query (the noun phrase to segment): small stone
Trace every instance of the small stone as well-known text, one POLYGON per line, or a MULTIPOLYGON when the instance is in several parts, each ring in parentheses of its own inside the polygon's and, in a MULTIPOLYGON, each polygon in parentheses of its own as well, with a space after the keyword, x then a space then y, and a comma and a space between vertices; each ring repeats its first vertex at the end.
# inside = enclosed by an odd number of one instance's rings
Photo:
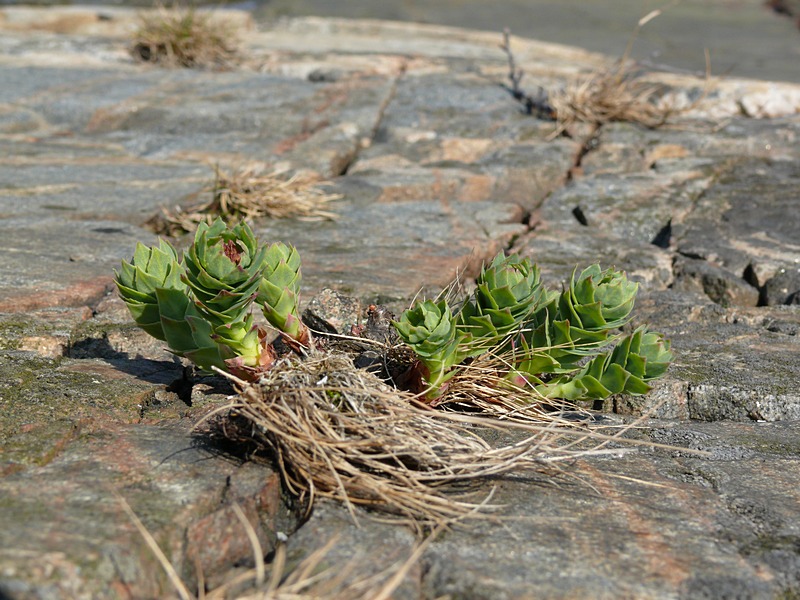
POLYGON ((766 282, 765 287, 765 300, 767 305, 778 305, 782 304, 793 305, 800 304, 800 267, 795 266, 791 268, 783 268, 778 271, 778 274, 766 282))
POLYGON ((359 300, 331 289, 323 289, 318 295, 311 300, 303 314, 303 321, 313 330, 324 333, 341 334, 347 334, 352 327, 360 324, 361 306, 359 300))
POLYGON ((681 291, 700 291, 706 294, 712 301, 723 306, 756 306, 759 301, 759 290, 728 271, 703 260, 681 257, 676 260, 675 267, 675 279, 671 288, 681 291))
POLYGON ((49 358, 57 358, 65 355, 69 344, 69 339, 65 336, 29 336, 21 339, 19 349, 25 351, 29 351, 34 352, 41 356, 49 358))

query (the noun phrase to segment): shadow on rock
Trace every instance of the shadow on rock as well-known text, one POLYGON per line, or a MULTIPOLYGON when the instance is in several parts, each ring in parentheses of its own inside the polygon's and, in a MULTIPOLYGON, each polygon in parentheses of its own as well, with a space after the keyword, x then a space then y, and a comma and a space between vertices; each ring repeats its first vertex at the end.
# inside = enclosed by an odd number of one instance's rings
POLYGON ((177 356, 173 356, 171 361, 150 359, 137 354, 133 354, 119 350, 112 345, 107 336, 85 338, 71 345, 67 351, 67 357, 75 359, 101 359, 121 371, 149 383, 168 385, 167 390, 177 393, 184 401, 191 399, 191 387, 190 374, 185 372, 185 367, 177 356))

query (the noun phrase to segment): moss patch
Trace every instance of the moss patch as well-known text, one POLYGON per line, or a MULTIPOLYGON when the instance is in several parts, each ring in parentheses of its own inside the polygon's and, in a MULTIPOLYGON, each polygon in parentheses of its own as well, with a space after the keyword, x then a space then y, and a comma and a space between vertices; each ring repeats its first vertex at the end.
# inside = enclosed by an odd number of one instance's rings
POLYGON ((20 466, 46 464, 90 422, 108 420, 124 422, 138 422, 146 397, 157 386, 127 374, 100 360, 47 359, 28 352, 4 351, 0 353, 0 443, 4 448, 5 470, 14 470, 20 466))

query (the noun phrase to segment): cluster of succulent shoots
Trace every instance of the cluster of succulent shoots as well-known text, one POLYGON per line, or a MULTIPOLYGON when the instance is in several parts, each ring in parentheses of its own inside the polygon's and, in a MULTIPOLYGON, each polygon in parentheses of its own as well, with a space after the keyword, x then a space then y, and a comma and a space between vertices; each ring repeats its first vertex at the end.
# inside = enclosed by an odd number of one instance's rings
POLYGON ((650 389, 649 382, 665 372, 672 358, 668 342, 661 335, 641 327, 624 336, 619 329, 628 323, 639 285, 629 281, 622 272, 593 265, 578 274, 576 270, 561 293, 549 290, 542 285, 539 269, 526 258, 499 254, 479 275, 474 293, 453 310, 446 301, 424 301, 404 312, 394 326, 402 339, 418 356, 417 370, 428 400, 434 403, 445 393, 449 380, 478 357, 491 353, 505 369, 505 381, 540 397, 573 400, 601 399, 617 393, 642 394, 650 389))
MULTIPOLYGON (((628 322, 638 288, 619 271, 592 266, 573 276, 560 294, 543 287, 538 267, 526 259, 500 254, 480 272, 474 293, 453 309, 446 300, 419 302, 393 323, 401 339, 415 352, 416 360, 406 381, 433 404, 441 400, 450 379, 481 356, 498 356, 506 383, 545 398, 573 400, 600 399, 616 393, 642 394, 650 390, 649 382, 664 373, 673 357, 663 336, 641 327, 624 336, 619 329, 628 322)), ((299 316, 300 260, 297 250, 280 242, 261 245, 245 221, 231 228, 219 219, 211 225, 200 223, 191 247, 181 255, 164 239, 154 248, 138 244, 131 262, 123 262, 114 282, 137 324, 152 336, 167 343, 171 351, 207 371, 217 368, 252 382, 270 368, 277 356, 274 339, 267 327, 255 321, 254 306, 259 307, 265 319, 290 349, 299 353, 312 345, 311 333, 299 316)))
POLYGON ((138 244, 131 262, 123 262, 115 278, 116 285, 137 324, 153 337, 166 342, 173 353, 188 359, 203 370, 210 371, 215 367, 248 380, 254 380, 275 361, 276 353, 267 329, 254 321, 253 304, 258 306, 269 324, 279 332, 288 346, 298 351, 311 343, 310 333, 299 317, 300 257, 295 249, 280 242, 268 246, 259 244, 251 229, 245 222, 229 228, 221 219, 211 225, 199 224, 192 246, 180 257, 172 245, 162 239, 155 248, 138 244))

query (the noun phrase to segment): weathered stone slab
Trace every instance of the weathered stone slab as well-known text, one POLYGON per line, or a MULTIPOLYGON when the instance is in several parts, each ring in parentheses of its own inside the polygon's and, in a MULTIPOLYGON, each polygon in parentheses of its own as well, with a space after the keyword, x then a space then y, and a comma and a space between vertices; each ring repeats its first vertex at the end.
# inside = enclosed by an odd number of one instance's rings
POLYGON ((605 268, 612 267, 625 271, 630 279, 640 282, 643 290, 664 289, 673 282, 672 255, 663 249, 649 243, 622 237, 611 232, 582 224, 575 218, 567 221, 546 221, 538 223, 531 232, 525 234, 516 241, 514 248, 523 256, 527 256, 540 267, 545 283, 552 289, 561 289, 561 285, 569 282, 575 268, 578 272, 594 263, 598 263, 605 268))
MULTIPOLYGON (((161 206, 175 205, 211 179, 209 164, 249 162, 325 175, 343 199, 331 205, 339 220, 326 222, 262 221, 253 224, 264 240, 296 243, 304 258, 304 300, 324 286, 401 307, 421 288, 435 293, 460 269, 467 280, 482 260, 505 248, 534 258, 554 288, 578 265, 618 266, 642 284, 634 325, 647 322, 673 340, 676 363, 648 397, 610 399, 603 407, 610 411, 713 422, 652 422, 638 434, 646 439, 708 450, 711 458, 644 449, 618 459, 592 459, 556 482, 509 477, 477 487, 506 506, 496 515, 445 532, 407 576, 395 597, 563 597, 772 597, 798 594, 797 422, 800 418, 797 305, 753 306, 791 301, 798 250, 794 206, 800 129, 793 86, 739 81, 709 81, 653 73, 689 104, 705 91, 704 102, 675 117, 676 127, 649 131, 628 123, 576 128, 570 138, 549 139, 555 125, 526 116, 500 85, 508 76, 499 34, 403 24, 303 18, 246 34, 246 62, 232 72, 165 71, 133 64, 124 47, 135 15, 125 10, 6 9, 0 10, 0 142, 0 390, 3 459, 0 570, 6 596, 165 596, 170 586, 110 492, 119 488, 189 583, 196 580, 195 557, 214 585, 253 556, 229 501, 240 503, 269 553, 277 530, 293 530, 293 520, 279 521, 277 477, 267 468, 218 456, 207 437, 188 437, 200 407, 220 399, 208 382, 189 387, 178 361, 134 326, 112 287, 112 268, 131 255, 136 241, 155 241, 140 224, 161 206), (747 119, 741 114, 786 116, 772 120, 747 119)), ((378 573, 408 556, 411 533, 363 518, 356 530, 343 508, 325 502, 290 542, 290 567, 339 532, 329 563, 337 568, 356 555, 356 575, 378 573)), ((515 53, 530 85, 565 85, 573 76, 609 64, 603 56, 534 41, 514 40, 515 53)), ((355 305, 342 309, 352 323, 355 305)))
POLYGON ((192 420, 165 426, 111 426, 87 429, 55 459, 30 472, 15 473, 0 480, 3 508, 0 512, 0 595, 12 598, 55 598, 170 597, 176 592, 141 535, 125 512, 115 494, 125 499, 186 582, 195 581, 200 568, 211 585, 225 571, 252 560, 252 548, 231 506, 238 503, 267 553, 273 547, 276 531, 295 527, 282 503, 279 477, 267 467, 230 460, 187 434, 192 420))
MULTIPOLYGON (((795 517, 800 505, 794 472, 799 466, 791 424, 684 424, 649 422, 645 438, 710 452, 708 459, 662 450, 637 450, 620 458, 586 459, 567 469, 565 476, 549 481, 510 477, 497 482, 491 501, 504 506, 498 519, 482 516, 442 533, 423 555, 420 567, 406 577, 399 597, 419 588, 419 597, 490 598, 608 598, 722 598, 740 595, 755 598, 769 598, 794 591, 800 585, 796 547, 800 533, 795 517)), ((324 502, 320 510, 290 543, 294 553, 306 555, 338 534, 341 541, 326 564, 340 569, 361 552, 380 557, 374 561, 354 561, 354 579, 397 560, 384 555, 390 548, 410 553, 408 540, 398 539, 396 528, 373 522, 359 512, 361 532, 356 536, 344 509, 324 502)))
POLYGON ((363 298, 398 300, 411 297, 423 287, 441 288, 450 282, 458 270, 475 269, 485 259, 500 250, 516 235, 526 228, 518 222, 518 212, 512 205, 483 202, 461 202, 451 197, 423 196, 384 202, 380 200, 381 187, 347 177, 333 189, 345 193, 346 200, 336 203, 337 220, 311 223, 286 221, 277 221, 258 226, 257 233, 265 240, 282 240, 298 247, 304 262, 304 292, 307 298, 320 289, 329 287, 363 298))
POLYGON ((755 285, 762 286, 779 273, 780 269, 795 268, 800 264, 800 217, 797 210, 797 190, 800 183, 800 168, 797 161, 756 160, 743 160, 724 175, 700 198, 696 207, 679 226, 673 227, 677 252, 712 262, 743 278, 748 271, 755 285))
POLYGON ((46 307, 90 305, 99 300, 112 285, 113 271, 123 259, 130 259, 137 241, 150 244, 154 237, 141 229, 119 221, 82 221, 72 222, 56 217, 32 217, 0 218, 0 312, 16 312, 46 307))
MULTIPOLYGON (((174 206, 185 201, 213 182, 214 174, 211 165, 190 164, 171 162, 156 164, 130 157, 111 157, 119 151, 101 143, 89 150, 85 145, 63 145, 45 150, 50 156, 41 156, 38 148, 32 148, 23 159, 15 151, 21 146, 17 143, 8 146, 8 155, 13 157, 0 167, 0 181, 4 184, 0 191, 0 215, 6 217, 35 217, 60 221, 95 221, 99 219, 117 220, 139 226, 165 206, 174 206)), ((80 229, 81 225, 76 223, 75 228, 80 229)))
POLYGON ((682 172, 664 175, 644 171, 625 175, 605 174, 576 178, 571 184, 561 188, 550 196, 542 207, 540 217, 546 222, 562 223, 576 220, 590 228, 613 233, 623 239, 647 243, 653 243, 661 231, 674 219, 692 209, 695 200, 710 183, 710 177, 694 172, 682 172))
POLYGON ((638 413, 653 410, 654 414, 668 418, 712 420, 763 421, 800 420, 800 337, 797 333, 800 322, 800 317, 794 307, 758 308, 731 307, 726 309, 706 301, 698 294, 684 294, 668 291, 648 293, 641 298, 636 307, 637 322, 650 324, 653 329, 664 332, 671 341, 675 359, 666 376, 657 383, 655 391, 644 397, 613 399, 617 411, 638 413))

